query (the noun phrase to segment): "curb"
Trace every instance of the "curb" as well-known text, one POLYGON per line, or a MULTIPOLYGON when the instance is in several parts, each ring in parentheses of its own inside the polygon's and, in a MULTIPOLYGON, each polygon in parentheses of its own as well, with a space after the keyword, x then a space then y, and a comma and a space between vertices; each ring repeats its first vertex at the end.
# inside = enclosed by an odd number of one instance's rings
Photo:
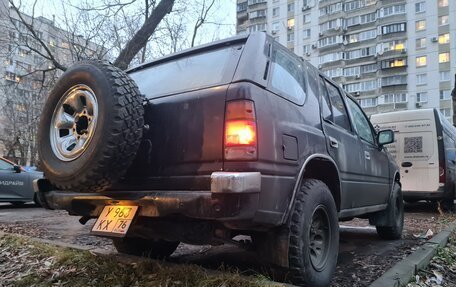
POLYGON ((427 267, 430 261, 437 252, 437 248, 446 246, 446 245, 451 234, 456 228, 456 221, 453 221, 449 226, 426 242, 414 252, 402 260, 397 263, 371 284, 369 287, 398 287, 403 286, 410 282, 411 278, 421 269, 427 267))

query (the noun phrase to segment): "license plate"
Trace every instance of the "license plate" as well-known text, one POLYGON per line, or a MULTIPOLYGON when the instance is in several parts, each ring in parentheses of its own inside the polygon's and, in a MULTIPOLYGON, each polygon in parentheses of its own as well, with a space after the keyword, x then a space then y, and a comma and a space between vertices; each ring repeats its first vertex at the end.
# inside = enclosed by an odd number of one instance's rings
POLYGON ((92 228, 92 234, 120 237, 125 236, 131 224, 138 209, 138 206, 113 206, 105 206, 103 210, 92 228))

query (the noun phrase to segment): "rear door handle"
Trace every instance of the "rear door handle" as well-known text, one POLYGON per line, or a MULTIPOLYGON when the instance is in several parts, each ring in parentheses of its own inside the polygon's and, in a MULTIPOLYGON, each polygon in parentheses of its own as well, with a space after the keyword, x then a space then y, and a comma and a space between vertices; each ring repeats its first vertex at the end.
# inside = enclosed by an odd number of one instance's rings
POLYGON ((366 151, 364 151, 364 154, 366 159, 370 160, 370 153, 366 151))
POLYGON ((402 162, 401 165, 403 167, 411 167, 413 164, 410 162, 402 162))
POLYGON ((338 142, 335 138, 331 137, 329 137, 329 139, 331 147, 337 148, 339 147, 338 142))

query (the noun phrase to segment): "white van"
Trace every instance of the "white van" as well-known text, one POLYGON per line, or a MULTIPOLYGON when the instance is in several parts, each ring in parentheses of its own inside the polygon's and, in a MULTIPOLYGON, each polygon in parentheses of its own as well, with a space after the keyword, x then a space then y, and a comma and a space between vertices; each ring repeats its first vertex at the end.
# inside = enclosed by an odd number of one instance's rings
POLYGON ((395 159, 400 168, 403 196, 405 200, 411 202, 423 199, 441 201, 443 209, 452 209, 455 195, 456 161, 456 128, 442 115, 435 109, 418 109, 372 115, 370 119, 376 129, 391 129, 395 131, 395 142, 387 146, 388 150, 395 159))

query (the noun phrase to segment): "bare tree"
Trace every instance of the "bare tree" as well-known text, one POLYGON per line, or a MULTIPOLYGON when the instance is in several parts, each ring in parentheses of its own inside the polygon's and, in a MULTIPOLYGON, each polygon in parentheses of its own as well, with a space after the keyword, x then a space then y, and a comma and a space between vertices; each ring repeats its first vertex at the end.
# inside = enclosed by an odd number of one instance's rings
POLYGON ((193 32, 191 42, 191 47, 194 47, 195 43, 196 36, 198 31, 205 22, 212 7, 213 7, 216 0, 212 0, 208 1, 210 3, 206 3, 206 0, 203 0, 201 4, 201 9, 193 29, 193 32))

